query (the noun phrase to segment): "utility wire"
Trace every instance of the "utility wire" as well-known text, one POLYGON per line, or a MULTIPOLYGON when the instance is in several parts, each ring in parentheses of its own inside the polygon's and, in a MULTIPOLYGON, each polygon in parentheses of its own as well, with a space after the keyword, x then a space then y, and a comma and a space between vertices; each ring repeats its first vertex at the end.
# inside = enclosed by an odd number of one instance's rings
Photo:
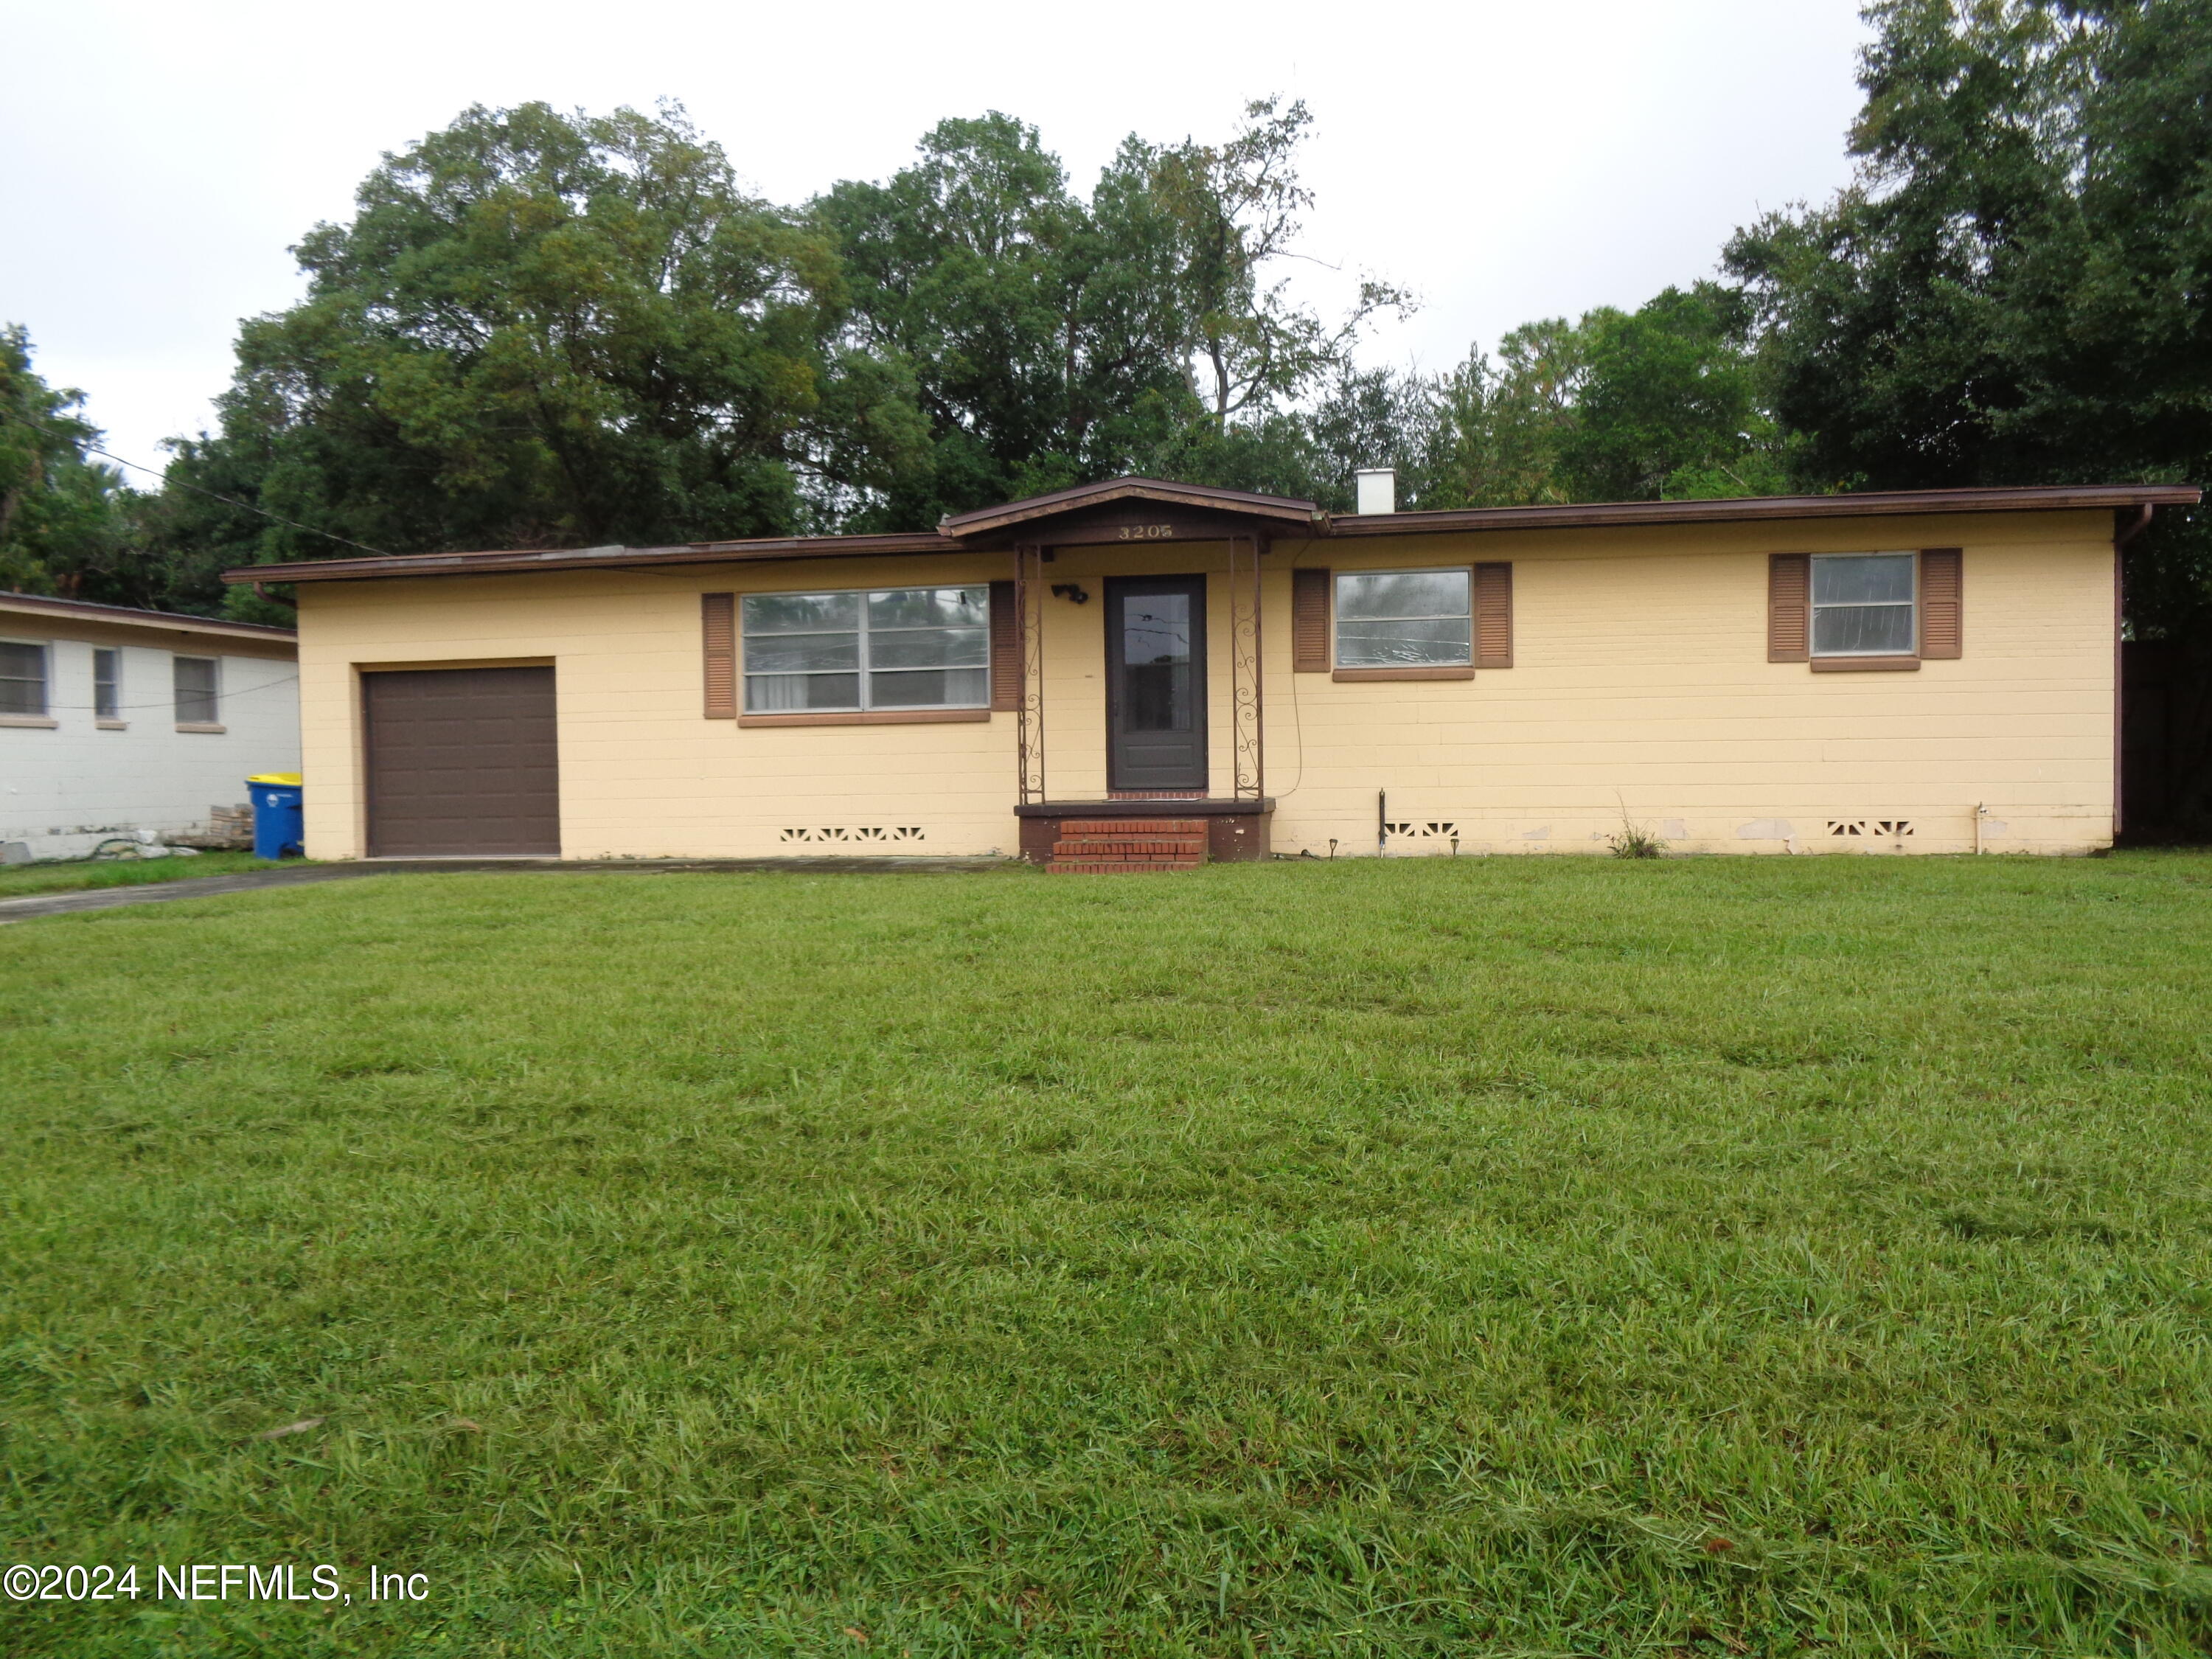
MULTIPOLYGON (((258 506, 186 483, 169 480, 165 473, 111 454, 88 443, 81 445, 85 453, 161 479, 165 488, 179 488, 259 515, 282 525, 331 539, 378 556, 397 556, 343 536, 287 519, 258 506)), ((18 412, 0 406, 0 416, 16 421, 58 441, 76 444, 78 441, 18 412)), ((283 580, 281 577, 273 576, 266 580, 283 580)))
MULTIPOLYGON (((295 674, 249 686, 221 689, 217 696, 218 704, 259 691, 278 689, 297 684, 299 677, 295 674)), ((49 702, 44 712, 48 716, 61 713, 100 714, 97 705, 49 702)), ((173 696, 146 702, 120 703, 114 706, 116 713, 173 707, 173 696)))

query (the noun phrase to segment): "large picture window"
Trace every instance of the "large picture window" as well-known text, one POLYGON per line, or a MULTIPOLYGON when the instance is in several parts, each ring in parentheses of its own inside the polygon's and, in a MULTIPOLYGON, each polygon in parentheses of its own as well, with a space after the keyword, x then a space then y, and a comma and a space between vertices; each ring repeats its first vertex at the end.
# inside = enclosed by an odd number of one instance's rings
POLYGON ((1916 553, 1885 552, 1870 554, 1814 556, 1811 560, 1811 654, 1815 657, 1911 655, 1917 649, 1916 553))
POLYGON ((1340 668, 1383 668, 1468 665, 1472 663, 1472 591, 1470 569, 1464 567, 1443 569, 1337 574, 1335 600, 1335 664, 1340 668))
POLYGON ((0 641, 0 714, 42 718, 47 712, 47 675, 46 647, 40 644, 0 641))
POLYGON ((745 713, 757 714, 988 707, 989 694, 989 610, 988 585, 820 593, 746 595, 742 604, 745 713))

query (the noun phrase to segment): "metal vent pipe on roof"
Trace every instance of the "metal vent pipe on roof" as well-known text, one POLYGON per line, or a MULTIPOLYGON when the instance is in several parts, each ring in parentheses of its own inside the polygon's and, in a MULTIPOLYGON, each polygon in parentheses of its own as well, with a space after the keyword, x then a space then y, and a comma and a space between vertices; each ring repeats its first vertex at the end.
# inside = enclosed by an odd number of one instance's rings
POLYGON ((1395 512, 1395 471, 1391 468, 1356 470, 1356 511, 1361 515, 1392 514, 1395 512))

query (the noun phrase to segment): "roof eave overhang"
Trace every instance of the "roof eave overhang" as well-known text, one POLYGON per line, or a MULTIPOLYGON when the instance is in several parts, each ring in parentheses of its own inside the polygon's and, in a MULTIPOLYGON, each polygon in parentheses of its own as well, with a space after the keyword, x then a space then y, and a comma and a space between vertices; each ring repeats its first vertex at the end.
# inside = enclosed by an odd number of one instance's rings
POLYGON ((0 593, 0 613, 72 621, 114 628, 189 634, 275 644, 296 642, 298 630, 289 628, 46 598, 40 595, 0 593))
POLYGON ((2145 506, 2193 506, 2202 492, 2185 485, 2111 485, 1886 492, 1667 501, 1552 505, 1333 517, 1326 532, 1332 537, 1390 536, 1442 532, 1480 532, 1636 526, 2031 511, 2118 510, 2145 506))
POLYGON ((1101 508, 1137 501, 1188 509, 1218 523, 1243 522, 1292 538, 1397 537, 1448 532, 1487 532, 2025 512, 2118 510, 2197 505, 2202 492, 2188 485, 2109 485, 1887 492, 1694 501, 1553 505, 1361 515, 1317 515, 1310 502, 1125 479, 946 520, 940 533, 755 539, 662 547, 483 552, 372 557, 236 568, 223 574, 226 583, 337 581, 715 565, 750 562, 962 554, 1005 547, 1022 539, 1051 543, 1048 520, 1076 521, 1101 508))
POLYGON ((800 538, 611 550, 556 550, 398 556, 247 567, 224 571, 226 583, 319 581, 553 572, 719 564, 758 561, 957 553, 961 545, 927 533, 905 536, 800 538))

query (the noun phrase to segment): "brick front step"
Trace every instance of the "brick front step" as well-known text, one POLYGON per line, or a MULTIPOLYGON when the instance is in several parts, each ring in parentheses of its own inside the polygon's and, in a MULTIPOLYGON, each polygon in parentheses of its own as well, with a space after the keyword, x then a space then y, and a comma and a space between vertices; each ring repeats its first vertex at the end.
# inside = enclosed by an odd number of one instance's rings
POLYGON ((1208 828, 1204 819, 1124 819, 1117 818, 1099 820, 1067 819, 1060 823, 1059 832, 1062 837, 1099 836, 1116 837, 1166 835, 1205 837, 1208 828))
POLYGON ((1136 873, 1196 868, 1208 860, 1209 826, 1204 819, 1164 817, 1154 818, 1067 819, 1060 823, 1048 869, 1060 873, 1136 873))
POLYGON ((1131 837, 1083 836, 1055 841, 1053 850, 1054 858, 1083 857, 1124 860, 1142 855, 1162 854, 1199 856, 1206 852, 1206 842, 1203 836, 1131 837))
POLYGON ((1127 861, 1073 860, 1055 858, 1047 868, 1049 873, 1145 873, 1198 869, 1204 861, 1196 856, 1145 862, 1127 861))

